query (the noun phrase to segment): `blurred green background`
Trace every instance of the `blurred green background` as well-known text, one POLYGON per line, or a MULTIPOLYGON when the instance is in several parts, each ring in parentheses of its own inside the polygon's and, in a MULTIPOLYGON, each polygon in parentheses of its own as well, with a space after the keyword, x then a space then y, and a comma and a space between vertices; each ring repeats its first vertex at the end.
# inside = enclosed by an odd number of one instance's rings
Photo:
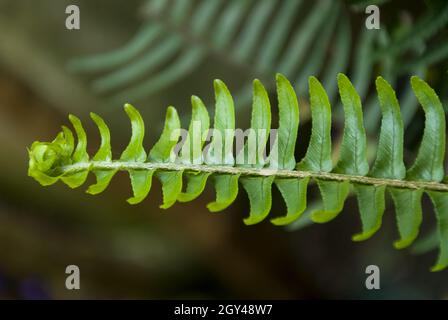
MULTIPOLYGON (((333 87, 337 72, 345 72, 351 77, 363 97, 370 140, 375 142, 379 120, 379 110, 373 85, 376 76, 382 74, 394 85, 400 98, 407 101, 406 162, 411 164, 421 136, 424 118, 409 90, 409 74, 420 74, 434 87, 444 102, 448 98, 447 1, 378 1, 381 12, 381 31, 364 29, 364 1, 301 1, 284 30, 269 38, 269 31, 285 11, 285 1, 266 0, 256 1, 233 0, 219 1, 217 13, 205 25, 204 34, 194 34, 194 25, 204 16, 195 14, 207 0, 150 1, 134 0, 0 0, 0 299, 63 298, 73 299, 84 298, 361 298, 384 299, 393 298, 448 299, 448 272, 430 273, 429 268, 435 260, 437 252, 432 250, 417 255, 408 250, 398 251, 391 246, 397 235, 393 208, 389 201, 381 230, 371 240, 356 244, 349 238, 360 229, 356 200, 349 198, 341 216, 326 225, 311 225, 305 221, 288 228, 275 227, 267 221, 247 228, 241 221, 248 213, 248 202, 243 191, 231 207, 218 214, 210 214, 204 206, 215 197, 211 186, 196 201, 162 210, 160 185, 155 181, 149 197, 141 205, 129 206, 125 200, 131 192, 127 175, 120 173, 102 195, 91 197, 82 188, 71 190, 61 183, 44 189, 27 175, 27 148, 34 140, 51 141, 70 112, 82 118, 90 139, 89 151, 92 155, 99 143, 95 127, 87 120, 89 111, 98 112, 110 124, 115 155, 119 154, 129 139, 130 127, 122 108, 123 96, 141 110, 147 126, 145 145, 149 148, 158 137, 167 105, 174 105, 184 117, 184 128, 189 118, 191 93, 203 97, 212 111, 212 79, 221 78, 237 96, 237 125, 247 128, 250 106, 245 89, 253 78, 260 78, 273 93, 274 73, 281 70, 296 85, 301 101, 301 124, 296 159, 304 155, 310 130, 307 108, 306 79, 310 74, 326 79, 326 88, 333 87), (150 23, 163 31, 133 55, 124 54, 143 25, 150 23), (381 291, 365 290, 365 268, 372 263, 381 268, 381 291), (71 264, 79 266, 81 273, 81 290, 68 291, 65 287, 65 267, 71 264), (70 4, 78 5, 81 12, 81 30, 65 29, 65 7, 70 4), (172 70, 190 48, 201 48, 199 59, 185 63, 189 68, 163 76, 166 70, 172 70), (278 62, 260 66, 258 57, 267 49, 265 43, 277 38, 272 49, 278 62), (177 37, 178 48, 161 54, 165 59, 152 56, 168 38, 177 37), (234 30, 226 43, 216 44, 218 30, 234 30), (115 64, 98 67, 98 62, 111 53, 118 59, 115 64), (234 19, 218 20, 230 5, 237 9, 234 19), (108 90, 97 90, 108 81, 117 82, 108 90), (291 64, 285 63, 289 51, 291 64), (137 86, 152 81, 142 89, 137 86)), ((421 235, 430 234, 435 223, 429 199, 423 198, 424 221, 421 235)), ((339 115, 337 97, 333 94, 335 112, 334 139, 339 142, 343 118, 339 115)), ((281 214, 285 209, 278 191, 273 189, 273 213, 281 214)), ((311 187, 309 203, 319 203, 316 188, 311 187)), ((277 108, 272 94, 273 116, 277 108)))

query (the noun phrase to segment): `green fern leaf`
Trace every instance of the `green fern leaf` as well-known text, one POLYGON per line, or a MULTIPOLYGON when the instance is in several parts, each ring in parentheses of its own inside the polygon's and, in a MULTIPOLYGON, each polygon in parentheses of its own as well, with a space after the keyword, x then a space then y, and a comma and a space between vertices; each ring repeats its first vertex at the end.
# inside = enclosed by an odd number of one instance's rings
POLYGON ((434 205, 437 219, 438 219, 438 234, 440 246, 440 252, 438 260, 436 264, 432 269, 432 271, 438 271, 442 270, 448 266, 448 197, 446 192, 438 192, 432 191, 428 193, 434 205))
MULTIPOLYGON (((89 114, 99 129, 101 140, 100 148, 99 149, 93 158, 94 161, 112 161, 112 154, 110 140, 110 131, 108 127, 102 118, 94 113, 89 114)), ((92 185, 88 188, 87 193, 94 195, 103 192, 108 186, 113 177, 118 170, 93 170, 92 172, 94 173, 97 179, 97 184, 92 185)))
POLYGON ((213 132, 211 143, 204 147, 210 128, 207 109, 199 98, 192 97, 193 114, 186 139, 181 138, 180 122, 175 107, 168 107, 163 132, 147 156, 143 143, 145 129, 143 119, 135 108, 127 103, 124 108, 131 122, 132 132, 130 142, 118 160, 112 160, 109 130, 103 120, 95 114, 90 115, 100 130, 101 147, 91 160, 87 152, 87 137, 79 119, 70 114, 69 118, 79 139, 75 147, 72 131, 65 126, 52 142, 34 142, 29 150, 29 175, 45 186, 61 180, 72 188, 84 183, 89 172, 96 174, 97 182, 88 188, 88 193, 95 194, 104 190, 118 170, 129 172, 133 193, 128 202, 134 204, 141 202, 149 194, 153 175, 161 181, 163 196, 162 208, 170 208, 176 201, 184 202, 193 200, 203 192, 208 178, 216 190, 216 200, 207 205, 210 211, 220 211, 232 204, 238 195, 239 182, 248 195, 250 206, 249 216, 244 219, 244 224, 251 225, 264 221, 271 211, 273 184, 277 187, 286 204, 287 214, 270 219, 274 225, 283 225, 292 223, 301 217, 307 205, 307 189, 310 183, 317 183, 322 199, 322 208, 312 212, 310 219, 321 224, 337 217, 343 210, 345 201, 353 188, 358 201, 362 230, 353 236, 354 241, 367 240, 380 229, 384 212, 386 190, 393 198, 400 238, 393 245, 398 249, 408 247, 417 237, 422 219, 421 198, 425 192, 429 195, 435 207, 440 245, 440 256, 432 271, 439 271, 448 266, 448 187, 446 183, 444 165, 446 132, 443 106, 433 89, 418 77, 411 77, 412 89, 423 108, 426 119, 422 141, 415 162, 407 172, 403 162, 403 123, 395 93, 387 81, 380 77, 376 81, 382 120, 376 159, 370 170, 365 152, 367 147, 360 96, 346 75, 338 74, 338 87, 345 114, 345 124, 339 160, 334 168, 331 159, 331 106, 324 88, 314 76, 309 78, 312 124, 311 138, 305 157, 296 164, 295 151, 299 121, 299 105, 293 86, 283 75, 277 75, 277 89, 279 108, 279 126, 275 138, 271 135, 271 110, 267 91, 257 79, 253 84, 253 105, 251 127, 246 143, 238 148, 234 157, 235 120, 233 99, 225 84, 217 79, 214 84, 216 104, 213 132), (270 141, 269 155, 265 156, 268 141, 270 141), (184 140, 184 144, 178 149, 179 140, 184 140), (184 176, 187 183, 185 189, 182 184, 184 176), (253 130, 264 133, 254 135, 253 130))

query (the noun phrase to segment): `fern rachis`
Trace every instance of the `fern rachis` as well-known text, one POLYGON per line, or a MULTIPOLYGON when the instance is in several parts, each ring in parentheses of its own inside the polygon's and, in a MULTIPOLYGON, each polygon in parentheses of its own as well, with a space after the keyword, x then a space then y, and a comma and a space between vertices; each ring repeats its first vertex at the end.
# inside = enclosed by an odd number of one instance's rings
MULTIPOLYGON (((363 231, 353 237, 354 242, 368 239, 380 228, 385 206, 385 192, 389 191, 394 202, 400 239, 394 243, 396 248, 408 247, 417 236, 422 219, 421 198, 425 191, 434 203, 439 229, 440 255, 434 271, 444 269, 448 264, 448 186, 444 181, 445 136, 446 132, 443 107, 434 91, 422 80, 417 77, 411 79, 412 88, 425 113, 426 119, 422 142, 414 164, 406 171, 403 159, 403 125, 398 102, 392 87, 380 76, 376 82, 382 117, 377 156, 373 166, 369 168, 361 102, 358 94, 348 78, 340 73, 338 77, 338 85, 345 116, 345 125, 338 163, 334 166, 331 157, 331 105, 323 87, 314 76, 309 80, 312 121, 312 133, 306 155, 298 164, 294 157, 299 121, 299 107, 295 92, 288 80, 281 75, 277 75, 277 89, 279 104, 279 126, 274 144, 277 151, 276 156, 270 154, 267 160, 257 155, 255 163, 236 164, 233 152, 234 137, 224 134, 225 130, 235 130, 233 99, 224 83, 215 80, 216 109, 213 129, 222 133, 223 143, 212 137, 208 154, 213 161, 205 163, 201 157, 205 142, 202 135, 195 136, 192 131, 194 121, 208 132, 210 123, 207 110, 199 98, 192 97, 193 112, 188 137, 178 158, 173 161, 173 152, 179 139, 180 122, 175 108, 169 107, 161 137, 148 154, 143 147, 144 123, 138 111, 130 105, 125 105, 125 110, 131 121, 132 131, 131 141, 118 160, 112 160, 109 128, 99 116, 90 114, 99 128, 102 141, 97 154, 90 160, 86 150, 87 137, 79 119, 74 116, 69 117, 78 137, 76 147, 73 134, 66 126, 51 143, 35 142, 30 149, 29 175, 43 185, 49 185, 61 180, 72 188, 82 185, 90 171, 96 175, 97 183, 87 189, 88 193, 97 194, 106 188, 117 171, 129 171, 134 196, 127 201, 133 205, 144 200, 150 190, 153 175, 162 182, 163 201, 162 208, 168 208, 176 202, 191 201, 201 194, 208 180, 212 181, 216 190, 216 200, 207 206, 210 211, 220 211, 229 206, 238 195, 238 181, 248 193, 251 208, 249 217, 243 220, 247 224, 255 224, 265 219, 270 212, 272 184, 276 185, 285 201, 287 209, 287 215, 270 219, 274 225, 285 225, 299 218, 306 208, 306 195, 308 184, 312 181, 316 182, 322 195, 323 209, 312 212, 313 221, 321 223, 334 219, 342 210, 351 187, 357 196, 363 231), (182 191, 182 177, 186 177, 187 185, 182 191)), ((269 131, 271 126, 270 102, 266 91, 259 81, 255 79, 251 128, 269 131)), ((267 136, 257 139, 257 148, 266 146, 267 136)))

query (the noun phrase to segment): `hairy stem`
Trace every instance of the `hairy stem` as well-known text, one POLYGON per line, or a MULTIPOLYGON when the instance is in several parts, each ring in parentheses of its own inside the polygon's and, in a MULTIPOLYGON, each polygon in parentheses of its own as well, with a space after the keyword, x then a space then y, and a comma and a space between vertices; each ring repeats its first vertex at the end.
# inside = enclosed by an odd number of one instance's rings
POLYGON ((417 181, 411 181, 392 179, 376 178, 372 177, 351 175, 322 172, 318 172, 291 170, 279 170, 267 168, 262 169, 258 169, 242 167, 220 166, 200 165, 188 165, 177 163, 153 163, 149 162, 143 163, 139 162, 107 161, 92 161, 90 162, 84 162, 62 167, 63 174, 70 174, 87 170, 118 170, 122 171, 135 170, 150 170, 189 171, 198 171, 203 172, 241 175, 252 176, 274 176, 280 178, 303 178, 308 177, 326 180, 357 183, 371 185, 386 185, 384 186, 412 189, 423 189, 437 191, 448 191, 448 184, 435 182, 417 181))

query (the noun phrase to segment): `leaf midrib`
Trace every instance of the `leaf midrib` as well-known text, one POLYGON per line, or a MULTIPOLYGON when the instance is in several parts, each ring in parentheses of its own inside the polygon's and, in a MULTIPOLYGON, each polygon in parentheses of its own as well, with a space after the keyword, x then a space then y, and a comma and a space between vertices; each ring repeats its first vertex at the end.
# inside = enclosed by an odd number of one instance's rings
POLYGON ((358 183, 368 185, 393 187, 418 190, 423 189, 427 190, 448 192, 448 184, 436 182, 420 181, 414 181, 394 179, 377 178, 373 177, 335 173, 320 172, 293 170, 277 170, 269 168, 258 169, 254 168, 204 165, 189 165, 174 163, 133 162, 125 161, 91 161, 89 162, 83 162, 61 167, 61 172, 65 175, 73 174, 81 171, 104 170, 117 170, 121 171, 140 170, 194 171, 195 172, 220 173, 248 176, 260 176, 265 177, 274 176, 277 178, 304 178, 309 177, 317 179, 343 182, 358 183))

